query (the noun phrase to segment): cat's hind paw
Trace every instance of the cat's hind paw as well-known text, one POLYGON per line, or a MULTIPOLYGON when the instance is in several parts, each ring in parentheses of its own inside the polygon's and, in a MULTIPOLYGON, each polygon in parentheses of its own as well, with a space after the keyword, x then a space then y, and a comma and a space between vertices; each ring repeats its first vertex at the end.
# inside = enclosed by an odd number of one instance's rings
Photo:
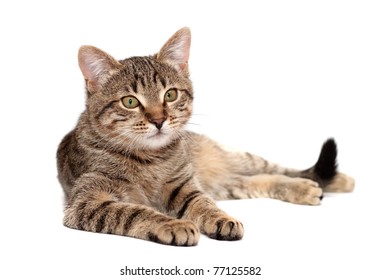
POLYGON ((352 192, 354 188, 355 184, 355 180, 351 177, 350 177, 343 173, 338 172, 333 179, 332 182, 323 188, 324 192, 352 192))

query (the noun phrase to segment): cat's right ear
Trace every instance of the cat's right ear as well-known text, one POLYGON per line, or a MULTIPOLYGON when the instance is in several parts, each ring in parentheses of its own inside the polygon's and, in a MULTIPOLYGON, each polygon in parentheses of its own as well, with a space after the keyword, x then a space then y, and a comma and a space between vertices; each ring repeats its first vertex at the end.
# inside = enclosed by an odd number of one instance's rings
POLYGON ((101 89, 102 85, 110 75, 120 69, 122 65, 116 60, 111 56, 103 51, 95 47, 91 46, 81 46, 78 53, 78 58, 79 66, 84 77, 86 82, 87 89, 89 93, 93 93, 101 89))
POLYGON ((154 57, 160 61, 168 63, 175 67, 179 72, 189 76, 188 67, 188 63, 190 50, 191 38, 191 33, 189 27, 184 27, 176 32, 165 44, 160 50, 154 57))

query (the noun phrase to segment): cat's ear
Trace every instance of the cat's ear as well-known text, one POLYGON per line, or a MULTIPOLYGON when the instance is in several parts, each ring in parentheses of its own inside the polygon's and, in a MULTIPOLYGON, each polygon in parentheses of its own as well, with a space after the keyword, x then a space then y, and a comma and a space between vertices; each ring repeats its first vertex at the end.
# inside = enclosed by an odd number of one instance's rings
POLYGON ((190 50, 191 40, 191 33, 189 28, 185 27, 176 32, 164 45, 156 56, 158 60, 168 63, 172 65, 179 71, 187 75, 188 75, 188 63, 190 50))
POLYGON ((100 89, 107 78, 114 72, 121 68, 121 64, 111 56, 103 51, 95 47, 91 46, 81 46, 78 53, 78 58, 79 66, 86 81, 87 88, 90 94, 100 89))

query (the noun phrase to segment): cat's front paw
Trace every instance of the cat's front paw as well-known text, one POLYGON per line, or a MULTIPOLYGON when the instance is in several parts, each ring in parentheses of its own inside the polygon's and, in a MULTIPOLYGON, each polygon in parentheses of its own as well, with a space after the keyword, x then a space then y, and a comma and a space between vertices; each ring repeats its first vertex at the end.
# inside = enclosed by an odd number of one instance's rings
POLYGON ((148 232, 148 240, 159 243, 168 245, 183 246, 193 246, 197 245, 200 235, 199 229, 197 227, 193 222, 185 220, 173 220, 159 226, 155 231, 148 232))
POLYGON ((235 219, 225 215, 226 216, 215 217, 211 217, 206 220, 202 228, 202 232, 211 238, 219 240, 225 240, 229 241, 238 240, 242 239, 244 231, 243 224, 235 219))

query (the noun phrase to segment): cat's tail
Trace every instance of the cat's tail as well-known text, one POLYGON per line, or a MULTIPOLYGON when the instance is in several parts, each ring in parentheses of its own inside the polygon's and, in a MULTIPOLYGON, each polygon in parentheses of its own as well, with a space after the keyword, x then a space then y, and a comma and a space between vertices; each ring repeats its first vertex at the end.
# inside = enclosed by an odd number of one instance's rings
POLYGON ((337 166, 338 168, 337 159, 337 146, 335 141, 332 137, 323 144, 319 157, 315 165, 308 169, 301 172, 302 176, 303 177, 311 179, 319 183, 319 185, 323 188, 329 184, 334 178, 337 173, 337 166))

